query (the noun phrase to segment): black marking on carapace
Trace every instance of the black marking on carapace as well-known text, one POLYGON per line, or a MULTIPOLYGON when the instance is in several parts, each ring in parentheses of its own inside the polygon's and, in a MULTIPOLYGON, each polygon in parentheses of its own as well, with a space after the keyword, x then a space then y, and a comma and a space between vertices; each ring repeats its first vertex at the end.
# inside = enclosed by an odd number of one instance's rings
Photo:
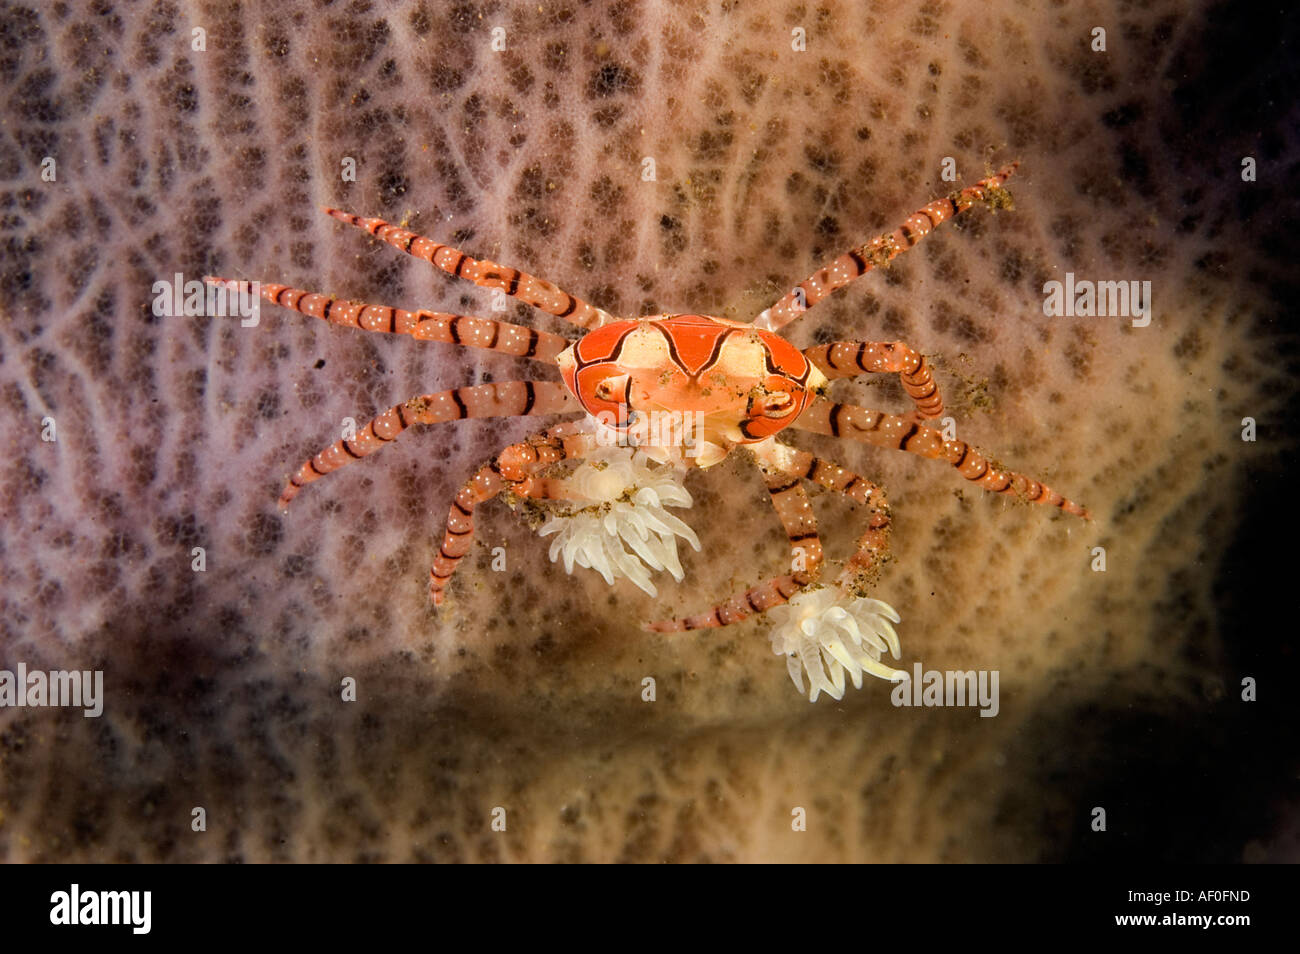
POLYGON ((578 346, 574 348, 574 356, 575 366, 574 371, 575 383, 579 372, 589 367, 602 363, 616 363, 621 355, 622 349, 629 335, 633 333, 640 326, 635 326, 628 329, 619 337, 608 355, 604 357, 593 359, 585 359, 582 354, 582 344, 585 339, 579 339, 578 346))
POLYGON ((665 325, 658 321, 648 322, 661 333, 665 340, 670 359, 692 382, 698 381, 698 377, 714 366, 726 341, 739 329, 728 329, 719 335, 708 358, 702 363, 696 372, 692 372, 687 368, 676 347, 673 335, 665 325))
POLYGON ((774 362, 771 349, 764 344, 763 350, 766 368, 769 374, 793 380, 801 386, 805 386, 813 366, 804 354, 799 353, 805 362, 805 366, 799 376, 792 378, 788 371, 777 366, 774 362))

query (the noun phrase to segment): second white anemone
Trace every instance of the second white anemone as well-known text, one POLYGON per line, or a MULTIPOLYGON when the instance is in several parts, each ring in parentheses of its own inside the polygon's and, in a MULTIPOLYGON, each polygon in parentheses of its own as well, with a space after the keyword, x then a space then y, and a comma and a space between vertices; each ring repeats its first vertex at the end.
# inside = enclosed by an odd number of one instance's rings
POLYGON ((786 604, 769 610, 767 615, 775 625, 770 634, 774 654, 787 656, 787 667, 791 678, 800 693, 804 693, 803 673, 808 675, 810 702, 815 702, 822 690, 837 700, 843 698, 846 669, 855 688, 861 688, 863 672, 894 682, 909 678, 907 673, 884 665, 879 659, 887 648, 897 660, 901 647, 892 623, 900 622, 900 616, 891 606, 879 600, 847 596, 834 586, 819 586, 801 591, 786 604))
POLYGON ((541 536, 556 534, 548 552, 552 563, 562 557, 566 571, 571 574, 574 565, 595 569, 610 584, 623 575, 652 597, 658 594, 648 570, 668 570, 679 583, 684 576, 676 548, 679 536, 699 552, 701 546, 695 533, 684 521, 667 511, 666 507, 689 508, 694 502, 682 484, 683 474, 672 466, 653 466, 645 454, 626 447, 612 446, 599 449, 562 482, 577 509, 554 514, 537 530, 541 536))

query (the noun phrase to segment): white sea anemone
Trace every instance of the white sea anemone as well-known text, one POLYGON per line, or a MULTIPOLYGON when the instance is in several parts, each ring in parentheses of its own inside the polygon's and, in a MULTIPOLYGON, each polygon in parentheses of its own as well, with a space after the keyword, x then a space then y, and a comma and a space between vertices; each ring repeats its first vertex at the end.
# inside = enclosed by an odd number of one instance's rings
POLYGON ((808 674, 810 702, 815 702, 822 690, 837 700, 843 698, 846 669, 855 688, 861 688, 863 672, 894 682, 908 678, 908 674, 882 664, 879 659, 887 648, 897 660, 900 653, 898 637, 891 623, 901 622, 895 609, 880 600, 847 596, 835 586, 821 586, 796 593, 789 603, 769 610, 767 616, 775 625, 770 635, 774 654, 787 656, 787 666, 790 676, 800 693, 804 692, 803 672, 808 674))
POLYGON ((652 467, 646 455, 626 447, 612 446, 600 449, 563 481, 568 496, 582 508, 553 514, 537 531, 544 536, 557 533, 548 553, 552 563, 562 556, 566 572, 572 574, 574 564, 598 571, 611 586, 619 575, 627 578, 652 597, 658 594, 648 570, 668 570, 679 583, 685 577, 676 550, 679 535, 697 551, 701 546, 694 531, 679 518, 667 512, 666 507, 691 507, 693 500, 682 484, 683 473, 674 467, 652 467))

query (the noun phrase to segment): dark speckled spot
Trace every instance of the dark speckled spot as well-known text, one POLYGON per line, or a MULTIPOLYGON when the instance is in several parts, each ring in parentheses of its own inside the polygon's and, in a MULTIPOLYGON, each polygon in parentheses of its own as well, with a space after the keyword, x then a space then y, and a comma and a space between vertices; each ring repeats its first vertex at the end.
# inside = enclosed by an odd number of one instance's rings
POLYGON ((460 70, 442 63, 437 63, 429 73, 429 79, 430 85, 434 92, 441 93, 451 92, 460 88, 465 82, 464 73, 460 70))
POLYGON ((281 517, 259 511, 247 519, 244 540, 245 547, 250 555, 262 557, 272 554, 278 547, 283 538, 284 530, 281 517))
POLYGON ((281 414, 281 403, 279 393, 273 390, 267 389, 262 391, 257 395, 255 413, 260 417, 266 420, 273 420, 281 414))
POLYGON ((634 93, 640 88, 640 78, 636 72, 625 66, 612 63, 603 66, 593 72, 588 82, 587 91, 588 98, 606 98, 621 93, 634 93))
POLYGON ((544 66, 551 71, 559 73, 567 70, 569 64, 567 43, 560 41, 554 41, 546 44, 542 60, 544 66))
POLYGON ((408 21, 413 32, 418 36, 424 36, 432 29, 433 23, 428 7, 425 3, 421 3, 411 11, 408 21))

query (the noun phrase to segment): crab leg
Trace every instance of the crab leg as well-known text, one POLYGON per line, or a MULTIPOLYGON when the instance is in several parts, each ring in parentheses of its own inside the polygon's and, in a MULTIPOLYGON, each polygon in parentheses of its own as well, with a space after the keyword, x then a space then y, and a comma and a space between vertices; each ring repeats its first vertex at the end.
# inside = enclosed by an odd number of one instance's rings
POLYGON ((816 272, 755 318, 754 324, 761 329, 773 331, 780 329, 835 291, 849 284, 871 269, 886 265, 904 251, 913 246, 940 224, 980 202, 994 209, 1011 207, 1010 195, 1001 187, 1019 165, 1014 161, 999 172, 947 197, 929 203, 904 221, 894 232, 884 234, 861 246, 841 255, 816 272))
MULTIPOLYGON (((384 306, 351 301, 274 283, 259 283, 261 297, 271 303, 337 324, 374 332, 408 334, 418 339, 473 347, 551 363, 571 342, 562 336, 493 319, 420 310, 415 312, 384 306)), ((233 281, 216 277, 205 277, 204 281, 211 284, 236 285, 233 281)))
POLYGON ((535 500, 566 501, 573 501, 573 494, 563 478, 542 477, 535 478, 528 490, 519 494, 535 500))
POLYGON ((863 373, 898 373, 905 390, 913 400, 922 417, 930 419, 942 416, 944 405, 933 376, 931 368, 925 357, 912 349, 905 342, 838 341, 806 349, 803 354, 830 379, 850 377, 863 373))
POLYGON ((840 586, 857 596, 866 596, 868 587, 888 550, 891 521, 888 504, 883 489, 877 485, 835 463, 785 445, 776 444, 775 451, 784 473, 818 484, 829 490, 843 494, 855 502, 868 508, 870 515, 867 528, 858 541, 856 551, 838 580, 840 586))
POLYGON ((961 440, 944 441, 937 430, 919 425, 911 416, 894 415, 845 404, 836 404, 818 397, 791 426, 810 432, 860 440, 879 446, 906 451, 926 458, 945 460, 967 480, 988 491, 1020 497, 1030 502, 1046 504, 1089 520, 1088 511, 1038 481, 994 464, 961 440))
POLYGON ((823 560, 823 551, 810 502, 799 475, 783 470, 779 455, 770 449, 782 446, 770 440, 751 446, 759 463, 774 508, 786 532, 792 548, 792 573, 765 581, 701 614, 646 624, 646 629, 657 632, 674 632, 729 625, 787 602, 799 591, 818 577, 823 560))
POLYGON ((357 437, 337 441, 303 463, 284 489, 279 499, 280 508, 285 509, 301 487, 345 465, 368 455, 395 439, 410 426, 468 418, 525 416, 563 413, 580 409, 560 382, 515 381, 464 387, 414 397, 383 412, 357 431, 357 437))
POLYGON ((445 590, 460 562, 470 549, 474 528, 473 514, 477 506, 508 489, 522 496, 532 496, 535 473, 561 461, 585 457, 599 446, 595 435, 578 431, 586 422, 578 421, 560 425, 507 447, 482 468, 460 489, 451 506, 442 543, 430 571, 430 595, 435 606, 442 605, 445 590))
POLYGON ((477 260, 458 250, 377 218, 364 218, 326 206, 323 211, 340 221, 359 227, 402 251, 427 261, 449 274, 472 281, 481 287, 500 289, 508 295, 584 329, 591 329, 615 320, 610 314, 581 300, 550 283, 521 271, 486 260, 477 260))

